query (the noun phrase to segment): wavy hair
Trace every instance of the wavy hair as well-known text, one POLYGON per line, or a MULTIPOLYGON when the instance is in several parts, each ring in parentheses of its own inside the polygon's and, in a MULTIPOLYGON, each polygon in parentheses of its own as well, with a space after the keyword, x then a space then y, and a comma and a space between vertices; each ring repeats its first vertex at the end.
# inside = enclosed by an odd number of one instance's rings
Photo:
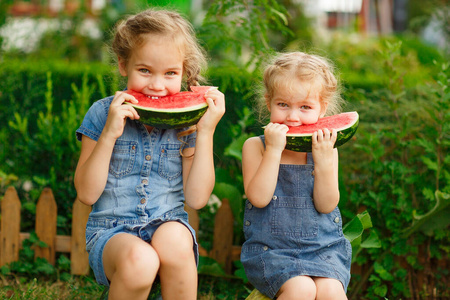
POLYGON ((178 46, 184 55, 183 68, 183 73, 188 87, 196 85, 205 80, 201 75, 202 70, 206 67, 206 56, 205 52, 199 44, 192 25, 177 12, 161 9, 151 8, 131 16, 126 19, 121 21, 116 25, 111 48, 116 55, 124 60, 125 64, 127 64, 131 56, 133 49, 142 45, 150 35, 155 35, 174 40, 174 45, 178 46))
MULTIPOLYGON (((116 56, 124 60, 127 65, 134 49, 143 45, 147 38, 151 38, 152 35, 169 39, 174 45, 179 47, 184 56, 183 67, 183 77, 186 83, 185 89, 190 89, 190 86, 196 86, 205 81, 201 74, 202 70, 206 68, 206 53, 200 45, 197 39, 192 25, 177 12, 163 9, 152 8, 143 11, 135 15, 130 16, 125 20, 120 21, 115 28, 111 49, 116 56)), ((190 127, 186 130, 178 133, 178 138, 183 144, 179 150, 182 155, 182 149, 185 142, 181 140, 181 137, 191 134, 196 131, 196 125, 190 127)))
POLYGON ((317 55, 300 52, 290 52, 286 53, 280 53, 274 56, 272 60, 266 67, 263 74, 263 83, 262 87, 258 93, 259 97, 257 105, 257 109, 260 116, 260 120, 266 120, 270 114, 267 108, 267 101, 271 100, 274 94, 277 89, 291 89, 292 85, 296 83, 293 79, 297 79, 303 82, 307 82, 315 87, 319 87, 319 100, 322 106, 327 104, 326 115, 332 115, 340 112, 343 102, 341 95, 341 87, 338 79, 335 75, 335 68, 332 62, 325 58, 317 55))

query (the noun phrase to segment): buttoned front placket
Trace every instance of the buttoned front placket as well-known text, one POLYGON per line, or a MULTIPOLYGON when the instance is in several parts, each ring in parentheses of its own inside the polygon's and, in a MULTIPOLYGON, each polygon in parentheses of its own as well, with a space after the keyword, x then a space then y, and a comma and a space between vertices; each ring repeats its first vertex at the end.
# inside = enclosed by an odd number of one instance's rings
POLYGON ((144 222, 147 215, 146 211, 146 206, 150 196, 148 187, 149 182, 150 178, 150 174, 154 160, 153 150, 159 134, 159 129, 155 128, 149 133, 145 127, 141 125, 143 152, 143 159, 142 166, 140 174, 140 179, 139 183, 136 187, 136 191, 140 199, 137 205, 136 210, 137 213, 144 222))

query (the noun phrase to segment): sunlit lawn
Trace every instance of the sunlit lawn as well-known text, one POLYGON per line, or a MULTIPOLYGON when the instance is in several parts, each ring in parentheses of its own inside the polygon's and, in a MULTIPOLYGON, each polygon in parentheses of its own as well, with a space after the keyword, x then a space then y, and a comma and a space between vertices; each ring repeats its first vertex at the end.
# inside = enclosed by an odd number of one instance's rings
MULTIPOLYGON (((0 299, 24 299, 28 300, 53 299, 62 299, 66 300, 75 299, 99 299, 103 292, 104 287, 97 284, 92 277, 73 277, 68 281, 51 281, 35 279, 27 280, 21 277, 10 276, 6 277, 0 275, 0 299)), ((245 299, 250 291, 250 287, 246 286, 239 280, 224 279, 219 277, 204 276, 200 276, 199 281, 199 291, 198 300, 204 300, 227 299, 245 299)), ((151 296, 149 299, 155 298, 151 296)))

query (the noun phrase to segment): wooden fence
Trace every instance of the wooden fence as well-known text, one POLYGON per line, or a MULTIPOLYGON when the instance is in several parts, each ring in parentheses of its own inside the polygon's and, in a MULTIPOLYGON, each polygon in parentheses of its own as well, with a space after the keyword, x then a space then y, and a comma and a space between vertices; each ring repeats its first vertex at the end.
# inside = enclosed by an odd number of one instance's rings
MULTIPOLYGON (((85 227, 91 207, 83 204, 77 200, 74 201, 72 215, 72 229, 71 236, 63 235, 57 235, 57 205, 51 189, 46 187, 42 192, 37 203, 35 230, 39 239, 46 243, 47 247, 35 247, 35 257, 45 258, 50 264, 55 265, 55 252, 70 253, 71 267, 71 273, 75 275, 85 275, 89 273, 88 255, 85 249, 85 227)), ((0 215, 1 219, 0 228, 0 266, 19 260, 19 250, 22 246, 22 242, 29 237, 29 233, 20 232, 21 216, 21 202, 14 187, 9 187, 1 201, 0 215)), ((231 272, 233 260, 239 260, 241 246, 233 246, 233 215, 228 200, 224 199, 215 217, 214 237, 212 250, 208 252, 201 245, 199 251, 201 256, 208 256, 218 261, 227 273, 231 272)), ((187 208, 190 225, 198 232, 199 226, 199 219, 197 211, 187 208)))

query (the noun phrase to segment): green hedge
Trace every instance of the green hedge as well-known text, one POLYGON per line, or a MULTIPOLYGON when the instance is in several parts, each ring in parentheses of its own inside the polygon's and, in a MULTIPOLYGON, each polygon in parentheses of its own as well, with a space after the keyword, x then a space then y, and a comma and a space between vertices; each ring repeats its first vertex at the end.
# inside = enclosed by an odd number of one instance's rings
POLYGON ((71 99, 73 92, 73 85, 80 87, 83 81, 83 77, 87 77, 87 85, 97 85, 97 88, 93 94, 93 99, 101 97, 101 92, 98 88, 98 77, 102 78, 105 85, 105 89, 112 90, 116 88, 117 84, 117 77, 111 67, 101 63, 81 64, 62 61, 35 61, 11 60, 0 63, 0 123, 5 126, 10 119, 14 112, 23 112, 31 116, 37 116, 37 112, 44 110, 44 96, 47 89, 47 74, 50 72, 53 82, 54 112, 58 114, 61 110, 61 105, 62 101, 71 99))

